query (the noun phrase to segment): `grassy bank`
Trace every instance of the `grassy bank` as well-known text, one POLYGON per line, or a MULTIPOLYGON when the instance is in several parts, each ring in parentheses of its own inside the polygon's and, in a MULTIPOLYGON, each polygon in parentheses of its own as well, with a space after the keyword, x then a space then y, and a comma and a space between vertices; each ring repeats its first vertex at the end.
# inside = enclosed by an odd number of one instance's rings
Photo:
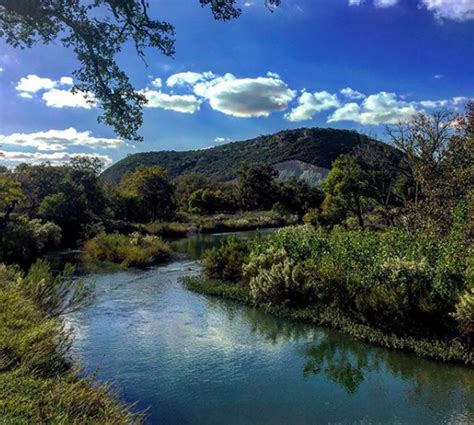
POLYGON ((90 292, 79 283, 68 280, 66 276, 52 277, 46 263, 40 262, 35 264, 26 276, 17 270, 0 265, 0 423, 5 424, 49 423, 100 424, 127 424, 140 422, 140 418, 133 416, 126 407, 118 402, 106 386, 97 384, 92 378, 80 378, 78 372, 66 356, 70 345, 70 335, 66 332, 61 318, 63 314, 76 308, 87 299, 90 292))
POLYGON ((203 276, 185 277, 184 282, 188 289, 203 294, 231 300, 262 309, 266 312, 278 317, 337 329, 359 340, 389 349, 416 353, 418 356, 440 361, 460 363, 469 366, 474 366, 474 353, 471 347, 455 338, 450 340, 418 338, 387 333, 374 327, 358 323, 344 315, 341 311, 334 309, 321 307, 293 308, 281 306, 274 306, 267 304, 261 304, 253 301, 248 287, 209 279, 203 276))
POLYGON ((144 236, 139 233, 133 233, 130 235, 125 235, 117 233, 111 234, 101 234, 84 243, 85 257, 86 261, 98 260, 107 262, 118 263, 125 267, 144 267, 162 262, 168 258, 171 250, 170 246, 159 237, 150 235, 144 236))
POLYGON ((306 225, 289 227, 277 230, 266 238, 257 238, 241 241, 229 237, 220 247, 207 251, 203 257, 203 270, 206 280, 188 282, 190 288, 213 294, 232 298, 265 308, 273 313, 314 323, 333 326, 362 339, 392 348, 415 352, 420 355, 437 359, 472 364, 474 356, 472 345, 474 334, 474 254, 472 245, 466 237, 462 226, 455 226, 447 236, 435 240, 423 233, 415 233, 393 228, 382 231, 349 231, 342 229, 329 230, 306 225))
POLYGON ((204 215, 184 213, 179 214, 176 221, 168 222, 157 222, 146 224, 138 224, 121 221, 107 221, 106 226, 107 232, 112 233, 116 231, 122 233, 140 232, 140 233, 166 237, 185 237, 186 235, 198 232, 205 233, 214 233, 238 231, 245 231, 286 226, 298 223, 298 217, 294 215, 286 215, 280 214, 274 211, 252 211, 229 214, 218 214, 204 215))

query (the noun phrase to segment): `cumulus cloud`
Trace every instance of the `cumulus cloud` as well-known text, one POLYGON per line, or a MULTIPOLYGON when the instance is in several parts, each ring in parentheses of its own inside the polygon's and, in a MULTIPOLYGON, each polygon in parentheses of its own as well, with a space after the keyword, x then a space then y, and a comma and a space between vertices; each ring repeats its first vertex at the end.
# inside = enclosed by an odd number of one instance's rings
POLYGON ((213 79, 216 77, 212 72, 208 71, 208 72, 199 73, 195 72, 183 72, 174 74, 169 77, 166 82, 167 86, 172 87, 177 86, 190 85, 192 86, 200 82, 213 79))
POLYGON ((22 152, 4 151, 0 150, 0 163, 6 164, 12 166, 22 163, 26 163, 35 164, 45 162, 49 162, 54 165, 60 165, 70 161, 74 158, 79 157, 99 158, 105 165, 109 165, 112 163, 112 159, 107 155, 83 153, 76 153, 56 152, 52 153, 28 152, 22 152))
POLYGON ((49 78, 44 78, 31 74, 20 79, 16 86, 16 90, 19 91, 19 96, 26 99, 32 99, 37 93, 42 92, 41 98, 45 102, 47 106, 57 108, 62 108, 66 107, 90 109, 96 106, 96 101, 92 95, 81 92, 73 92, 69 89, 58 88, 58 87, 71 86, 75 83, 72 78, 67 76, 63 76, 58 80, 53 80, 49 78))
POLYGON ((172 110, 177 112, 193 114, 200 109, 201 101, 193 95, 172 95, 164 93, 160 91, 148 90, 141 91, 149 101, 145 106, 148 108, 159 108, 168 110, 172 110))
POLYGON ((280 78, 272 77, 242 78, 237 78, 233 75, 228 73, 221 77, 217 77, 211 80, 199 83, 194 86, 194 93, 207 99, 211 107, 215 110, 231 116, 247 118, 252 117, 266 117, 275 111, 282 111, 287 109, 290 101, 296 96, 296 92, 290 89, 280 78))
POLYGON ((53 89, 47 91, 43 93, 42 98, 45 102, 47 106, 57 108, 63 108, 67 107, 72 108, 77 108, 90 109, 96 106, 96 102, 94 98, 91 94, 86 94, 83 92, 78 92, 74 93, 70 90, 58 89, 53 89))
POLYGON ((349 103, 344 105, 339 108, 329 117, 328 122, 347 121, 353 121, 365 125, 393 124, 401 121, 405 121, 411 118, 417 111, 416 106, 412 103, 397 99, 396 93, 381 92, 368 96, 360 105, 354 102, 349 103))
POLYGON ((339 91, 345 97, 351 99, 363 99, 366 97, 365 94, 362 93, 349 87, 347 87, 339 91))
POLYGON ((300 121, 312 119, 315 114, 326 110, 335 108, 341 106, 336 94, 332 94, 326 91, 312 93, 304 92, 298 100, 298 106, 291 110, 289 113, 285 114, 285 118, 291 121, 300 121))
POLYGON ((52 80, 48 78, 43 78, 33 74, 27 76, 20 79, 16 86, 16 90, 22 92, 35 93, 41 90, 46 90, 54 88, 59 82, 52 80))
POLYGON ((8 135, 0 135, 0 145, 13 145, 36 148, 40 151, 62 151, 67 149, 72 146, 83 146, 91 148, 117 148, 125 144, 121 139, 93 137, 90 131, 85 131, 81 132, 72 127, 64 130, 52 130, 30 133, 15 133, 8 135))
POLYGON ((459 21, 464 21, 474 19, 474 0, 421 0, 421 2, 428 10, 433 12, 438 19, 449 19, 459 21))

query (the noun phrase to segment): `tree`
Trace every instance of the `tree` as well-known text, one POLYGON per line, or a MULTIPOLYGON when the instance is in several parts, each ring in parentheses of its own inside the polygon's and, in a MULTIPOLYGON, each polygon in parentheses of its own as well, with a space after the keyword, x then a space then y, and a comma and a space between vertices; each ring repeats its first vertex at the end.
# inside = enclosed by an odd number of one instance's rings
POLYGON ((60 184, 64 177, 67 170, 66 167, 53 166, 49 163, 35 164, 28 164, 24 163, 17 166, 14 171, 15 178, 20 182, 22 190, 25 196, 24 208, 28 214, 34 216, 42 200, 49 195, 58 192, 60 184))
POLYGON ((63 229, 63 239, 66 244, 75 242, 79 238, 83 237, 87 226, 101 221, 106 213, 107 201, 102 184, 99 179, 99 173, 104 165, 95 158, 79 157, 63 168, 63 176, 55 190, 42 199, 38 209, 39 216, 58 224, 63 229))
POLYGON ((219 189, 215 190, 209 189, 199 189, 192 193, 189 198, 189 210, 193 212, 195 211, 206 214, 211 214, 213 213, 227 211, 232 208, 233 204, 232 200, 228 194, 219 189))
POLYGON ((352 213, 357 217, 360 228, 365 229, 364 213, 368 204, 367 192, 368 192, 367 176, 358 163, 354 156, 343 155, 334 161, 332 168, 323 184, 324 192, 326 196, 323 205, 323 211, 334 214, 343 215, 348 212, 352 213))
MULTIPOLYGON (((0 0, 0 36, 9 44, 18 48, 30 48, 39 42, 49 44, 57 41, 74 52, 80 66, 73 74, 75 78, 74 92, 82 92, 90 102, 98 101, 104 111, 98 120, 114 127, 119 136, 128 139, 141 140, 138 130, 142 123, 142 108, 146 101, 145 96, 135 90, 126 74, 116 62, 116 57, 126 43, 132 42, 138 55, 144 59, 145 47, 151 47, 170 57, 174 52, 174 27, 168 22, 152 19, 149 15, 149 4, 147 0, 9 0, 0 0)), ((241 10, 235 6, 235 0, 200 0, 201 6, 210 6, 215 19, 226 20, 239 17, 241 10)), ((265 0, 268 6, 278 6, 281 0, 265 0)))
POLYGON ((166 171, 159 166, 149 167, 139 166, 133 173, 129 173, 124 176, 120 184, 120 189, 124 196, 129 197, 136 200, 136 207, 135 216, 138 221, 150 221, 171 219, 174 215, 176 211, 176 204, 174 196, 174 188, 168 180, 166 171))
POLYGON ((436 112, 430 115, 422 113, 415 115, 410 121, 387 128, 387 132, 395 146, 399 148, 404 155, 401 169, 414 181, 414 195, 406 205, 410 223, 417 227, 429 230, 435 234, 446 234, 452 226, 455 212, 460 202, 465 202, 474 186, 474 108, 473 103, 468 103, 464 116, 454 116, 446 111, 436 112))
POLYGON ((0 175, 0 210, 3 214, 2 220, 0 222, 0 226, 3 227, 9 220, 11 214, 18 205, 24 200, 24 196, 21 188, 20 183, 11 176, 7 175, 0 175))
POLYGON ((259 209, 269 209, 273 203, 274 197, 273 182, 278 173, 271 165, 255 163, 257 164, 245 165, 237 172, 238 177, 236 185, 236 193, 237 200, 242 208, 250 210, 259 209))
POLYGON ((214 188, 210 178, 200 173, 191 173, 177 177, 174 181, 176 196, 180 207, 184 209, 188 209, 190 196, 199 189, 214 188))

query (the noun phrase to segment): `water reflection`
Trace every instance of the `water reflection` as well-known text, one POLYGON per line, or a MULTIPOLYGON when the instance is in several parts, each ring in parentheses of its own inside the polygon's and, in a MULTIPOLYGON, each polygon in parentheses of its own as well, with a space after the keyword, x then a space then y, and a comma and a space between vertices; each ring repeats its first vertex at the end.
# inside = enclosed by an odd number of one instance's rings
POLYGON ((235 320, 238 315, 244 314, 252 333, 260 336, 273 345, 288 343, 295 343, 298 354, 305 360, 301 375, 306 379, 322 375, 326 379, 336 384, 350 396, 355 396, 369 375, 383 374, 388 372, 402 381, 409 384, 409 390, 406 394, 406 399, 411 403, 422 403, 429 407, 438 406, 448 410, 459 403, 461 398, 467 407, 466 416, 474 421, 474 370, 454 365, 449 365, 422 359, 414 355, 387 350, 359 342, 337 331, 276 318, 252 307, 243 309, 231 302, 225 301, 223 310, 230 321, 235 320))

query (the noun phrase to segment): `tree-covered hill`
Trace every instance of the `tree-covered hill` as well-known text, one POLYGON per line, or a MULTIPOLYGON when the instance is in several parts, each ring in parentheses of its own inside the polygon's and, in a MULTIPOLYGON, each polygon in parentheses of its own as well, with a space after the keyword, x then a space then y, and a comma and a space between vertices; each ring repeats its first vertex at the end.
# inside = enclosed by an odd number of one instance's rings
MULTIPOLYGON (((126 172, 133 171, 140 165, 149 166, 159 165, 166 169, 171 178, 190 173, 201 173, 219 180, 229 180, 235 177, 236 171, 244 164, 259 162, 275 165, 289 161, 298 161, 318 167, 322 169, 329 169, 333 161, 342 154, 347 154, 353 152, 355 148, 370 146, 377 150, 385 151, 391 147, 354 131, 316 128, 302 128, 294 130, 286 130, 271 135, 267 135, 244 141, 230 143, 203 150, 187 151, 167 151, 140 153, 128 156, 107 169, 103 174, 103 179, 117 183, 126 172)), ((286 168, 284 164, 276 168, 286 168)))

